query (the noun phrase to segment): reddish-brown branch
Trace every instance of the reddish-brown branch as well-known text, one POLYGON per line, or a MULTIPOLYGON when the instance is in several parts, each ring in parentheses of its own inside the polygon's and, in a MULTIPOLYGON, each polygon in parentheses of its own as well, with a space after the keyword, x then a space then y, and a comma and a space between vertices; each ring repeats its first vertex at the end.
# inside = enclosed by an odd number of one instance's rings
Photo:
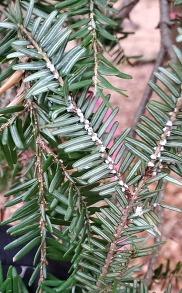
POLYGON ((122 4, 118 9, 117 18, 121 18, 121 22, 124 18, 129 18, 129 15, 132 10, 135 6, 140 0, 123 0, 122 4))
MULTIPOLYGON (((154 73, 158 71, 158 67, 162 65, 166 54, 168 55, 168 57, 174 60, 175 59, 175 55, 172 48, 171 31, 169 23, 170 22, 169 13, 169 1, 167 0, 160 0, 160 23, 159 23, 161 38, 161 44, 159 52, 152 72, 150 78, 153 82, 156 82, 157 78, 155 77, 154 73)), ((150 87, 151 86, 147 85, 140 103, 136 112, 134 118, 132 125, 133 130, 132 132, 132 136, 135 136, 135 131, 137 124, 139 121, 141 116, 144 112, 146 108, 146 106, 148 102, 149 101, 153 91, 150 87)))
MULTIPOLYGON (((138 122, 139 122, 140 118, 145 111, 146 107, 147 104, 151 96, 153 91, 151 87, 148 84, 147 87, 146 87, 142 98, 135 114, 134 117, 132 124, 132 128, 133 130, 131 134, 133 137, 135 134, 135 132, 134 131, 136 127, 138 122)), ((162 65, 165 55, 165 50, 163 45, 162 44, 159 53, 155 62, 155 64, 149 79, 150 80, 154 82, 156 82, 157 79, 155 75, 153 73, 158 71, 158 67, 162 65)))
POLYGON ((170 25, 169 8, 169 1, 167 0, 160 0, 160 24, 159 24, 161 35, 161 42, 167 53, 170 59, 176 59, 175 54, 172 48, 171 30, 170 25))

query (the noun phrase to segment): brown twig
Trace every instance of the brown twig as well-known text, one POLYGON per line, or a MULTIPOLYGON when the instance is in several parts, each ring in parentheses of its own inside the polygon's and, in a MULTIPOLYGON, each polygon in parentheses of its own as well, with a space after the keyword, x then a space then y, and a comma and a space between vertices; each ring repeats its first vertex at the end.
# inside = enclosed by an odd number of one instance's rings
MULTIPOLYGON (((15 97, 6 107, 6 108, 9 107, 18 105, 22 103, 24 99, 25 93, 25 85, 23 82, 22 84, 18 91, 16 96, 15 97)), ((12 118, 10 118, 7 122, 0 126, 0 132, 6 127, 10 125, 12 120, 12 118)), ((23 109, 21 112, 17 113, 14 114, 17 116, 21 115, 24 111, 23 109)), ((0 117, 4 115, 5 114, 0 114, 0 117)), ((26 109, 26 106, 25 107, 26 109)))
POLYGON ((24 99, 25 93, 25 83, 22 82, 21 86, 20 87, 17 92, 17 94, 13 100, 6 106, 9 107, 10 107, 18 105, 22 103, 24 99))
POLYGON ((1 86, 3 87, 0 87, 0 94, 2 94, 12 87, 13 86, 22 79, 24 71, 20 70, 18 70, 12 74, 10 78, 8 78, 6 82, 1 86))
POLYGON ((169 10, 169 1, 167 0, 160 0, 160 22, 159 27, 160 25, 161 38, 161 42, 165 49, 170 59, 175 59, 175 55, 172 48, 171 31, 170 25, 169 10))
MULTIPOLYGON (((135 136, 135 132, 134 129, 136 128, 138 121, 139 123, 140 118, 145 111, 146 107, 147 104, 152 94, 152 89, 148 84, 147 87, 145 89, 143 96, 136 112, 134 118, 132 125, 133 131, 132 129, 131 136, 135 136)), ((157 78, 154 74, 158 69, 159 65, 160 67, 164 59, 165 54, 165 50, 163 45, 162 44, 158 55, 152 72, 150 76, 150 80, 154 82, 156 82, 157 78)))
MULTIPOLYGON (((25 70, 18 70, 14 72, 5 82, 0 88, 0 94, 2 94, 6 92, 7 90, 11 88, 19 82, 23 77, 25 70)), ((20 58, 21 63, 26 63, 29 59, 29 57, 24 57, 20 58)))
MULTIPOLYGON (((168 0, 160 0, 160 25, 159 23, 161 38, 161 44, 159 52, 152 72, 150 78, 155 83, 157 79, 154 74, 157 70, 158 72, 158 67, 162 65, 164 60, 165 55, 167 54, 169 58, 174 59, 175 59, 175 55, 172 49, 172 45, 170 28, 169 23, 169 4, 168 0)), ((140 103, 134 117, 135 117, 133 122, 132 125, 133 130, 131 134, 134 137, 136 135, 135 131, 137 124, 139 121, 141 116, 144 112, 146 108, 146 106, 149 101, 153 91, 150 87, 151 86, 147 85, 140 103)))
POLYGON ((140 0, 123 0, 122 4, 118 9, 119 13, 118 11, 117 18, 121 18, 121 22, 124 18, 129 18, 129 15, 132 10, 139 1, 140 0))

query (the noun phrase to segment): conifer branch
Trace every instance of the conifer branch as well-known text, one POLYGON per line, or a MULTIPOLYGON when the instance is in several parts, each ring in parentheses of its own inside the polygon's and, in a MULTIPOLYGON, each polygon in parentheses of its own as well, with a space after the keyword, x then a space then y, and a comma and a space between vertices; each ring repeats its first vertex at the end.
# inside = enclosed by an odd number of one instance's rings
POLYGON ((51 61, 48 57, 47 55, 42 49, 36 42, 32 37, 30 33, 22 26, 24 25, 18 24, 18 26, 23 34, 24 34, 31 43, 33 46, 42 57, 45 62, 46 62, 47 68, 51 71, 54 76, 55 79, 58 80, 59 83, 62 87, 63 85, 63 81, 57 70, 54 66, 51 61))
POLYGON ((50 147, 48 147, 48 146, 45 142, 40 136, 37 140, 37 142, 40 146, 41 150, 46 152, 48 154, 46 155, 52 156, 54 161, 59 163, 61 167, 64 172, 68 172, 67 171, 64 165, 62 160, 60 159, 58 159, 57 155, 52 151, 50 147))
MULTIPOLYGON (((63 170, 66 180, 68 180, 73 187, 78 196, 80 201, 82 205, 85 210, 85 217, 88 229, 89 230, 90 230, 89 213, 88 215, 87 205, 83 198, 83 197, 80 192, 76 184, 73 179, 64 165, 64 161, 59 158, 58 158, 57 154, 55 154, 53 150, 45 143, 44 138, 43 140, 40 136, 37 138, 37 142, 40 147, 41 151, 46 153, 47 155, 52 156, 54 162, 56 162, 60 165, 62 170, 63 170)), ((77 210, 78 209, 77 204, 76 202, 75 204, 75 210, 77 210)))
POLYGON ((169 112, 169 118, 165 125, 165 126, 163 129, 163 133, 161 136, 161 138, 159 142, 158 140, 156 147, 154 147, 154 151, 152 155, 150 156, 151 160, 148 163, 148 167, 150 167, 154 168, 153 171, 152 176, 156 177, 155 176, 157 175, 158 171, 160 172, 162 168, 163 168, 161 155, 167 142, 167 139, 170 137, 172 128, 177 116, 178 115, 182 105, 182 99, 181 97, 177 99, 176 106, 174 110, 174 111, 169 112), (155 166, 158 160, 159 161, 157 165, 155 166))
POLYGON ((130 197, 131 196, 130 191, 127 184, 122 181, 121 175, 118 171, 111 156, 108 155, 106 149, 103 144, 102 140, 99 137, 98 139, 98 134, 96 133, 92 127, 90 121, 85 118, 83 113, 82 113, 81 109, 77 107, 76 103, 72 98, 70 95, 68 98, 69 103, 70 103, 68 108, 67 109, 68 112, 71 112, 75 114, 80 118, 80 122, 85 124, 85 128, 87 132, 88 135, 91 136, 92 141, 96 144, 95 145, 99 147, 99 151, 103 160, 103 163, 106 163, 108 166, 109 171, 110 169, 110 173, 115 181, 118 181, 118 185, 122 188, 122 192, 125 192, 128 197, 130 197))
POLYGON ((38 198, 37 202, 39 206, 40 219, 39 224, 41 241, 40 254, 40 276, 38 284, 39 286, 39 293, 43 293, 41 286, 42 283, 46 277, 46 268, 47 264, 46 253, 46 236, 45 238, 46 232, 46 209, 47 209, 45 196, 44 195, 44 181, 42 169, 43 165, 42 158, 42 154, 40 145, 39 141, 40 137, 39 128, 39 123, 37 115, 35 112, 34 105, 31 101, 29 104, 30 111, 33 121, 33 132, 35 140, 36 148, 36 158, 37 176, 39 184, 38 189, 38 198))
MULTIPOLYGON (((179 139, 180 135, 179 129, 181 113, 182 97, 175 101, 180 94, 181 76, 178 65, 173 62, 169 65, 173 72, 160 68, 162 75, 156 73, 156 77, 170 90, 169 96, 157 85, 151 84, 158 95, 163 99, 164 103, 155 102, 147 107, 156 121, 142 116, 143 123, 138 125, 137 133, 142 140, 129 137, 129 128, 115 139, 115 133, 119 122, 114 122, 108 134, 108 128, 112 123, 118 111, 118 107, 107 117, 108 106, 103 101, 98 109, 94 110, 96 104, 103 95, 99 88, 112 89, 122 94, 122 90, 115 87, 101 75, 131 78, 121 72, 98 51, 103 48, 102 41, 110 40, 114 45, 117 39, 111 32, 116 23, 110 16, 115 10, 112 3, 89 0, 79 2, 75 1, 62 1, 56 4, 56 9, 48 14, 41 10, 45 3, 37 10, 37 4, 32 0, 28 3, 15 1, 15 15, 11 8, 7 12, 8 19, 0 24, 0 28, 12 37, 6 46, 4 56, 13 60, 5 73, 1 74, 0 80, 4 80, 15 70, 23 69, 21 78, 26 75, 22 85, 27 82, 29 91, 25 94, 26 88, 12 102, 16 107, 2 109, 1 128, 2 133, 0 144, 8 166, 12 169, 13 179, 16 175, 14 166, 21 166, 20 154, 25 155, 25 165, 15 179, 15 183, 6 194, 11 199, 5 206, 12 206, 18 202, 25 204, 5 223, 10 223, 17 219, 21 221, 11 231, 21 234, 20 243, 23 238, 24 231, 28 231, 27 236, 33 239, 32 230, 36 227, 33 235, 40 235, 22 250, 24 254, 34 245, 39 245, 40 257, 37 269, 40 273, 37 292, 49 291, 46 273, 47 267, 47 245, 51 256, 58 247, 61 261, 67 257, 71 260, 72 275, 59 286, 57 281, 52 280, 50 290, 58 291, 76 290, 106 292, 131 289, 144 292, 146 287, 133 276, 139 266, 131 264, 132 260, 148 254, 157 244, 139 245, 144 239, 136 234, 146 230, 154 236, 161 233, 157 227, 158 218, 155 207, 169 207, 162 204, 159 194, 164 179, 178 183, 178 181, 165 173, 158 174, 165 167, 177 174, 181 173, 181 155, 175 144, 175 138, 179 139), (67 46, 73 39, 82 44, 67 51, 67 46), (30 163, 26 151, 28 147, 33 151, 36 157, 30 163), (160 179, 154 191, 150 192, 150 183, 156 180, 157 174, 160 179), (47 238, 47 230, 55 237, 52 241, 47 238), (24 106, 18 106, 26 96, 27 102, 24 106), (31 56, 24 65, 22 56, 31 56), (66 17, 69 17, 68 29, 64 27, 66 17), (60 232, 54 225, 64 225, 60 232), (27 11, 26 16, 21 10, 23 6, 27 11), (89 90, 92 84, 94 96, 89 90), (72 28, 76 29, 74 33, 70 35, 72 28), (60 9, 67 13, 59 14, 60 9), (102 199, 104 206, 99 206, 102 199), (23 181, 19 180, 23 173, 23 181), (25 111, 26 115, 19 118, 25 111), (63 240, 57 242, 57 237, 63 240), (87 67, 88 59, 91 63, 87 67), (116 166, 120 160, 120 167, 116 166), (82 15, 86 10, 86 16, 82 15), (24 224, 24 218, 28 225, 24 224)), ((139 1, 128 1, 123 10, 128 9, 139 1)), ((181 63, 181 52, 175 47, 175 53, 181 63)), ((166 49, 161 52, 160 59, 165 53, 166 49)), ((161 21, 160 26, 168 23, 161 21)), ((12 85, 10 76, 9 86, 12 85)), ((106 96, 106 102, 110 99, 106 96)))
POLYGON ((39 197, 38 202, 39 200, 40 214, 40 224, 39 222, 41 240, 40 259, 40 274, 39 285, 40 289, 39 292, 42 293, 41 285, 43 281, 46 277, 45 273, 46 269, 47 262, 46 257, 46 239, 45 241, 46 227, 45 217, 46 207, 46 201, 44 195, 44 180, 42 170, 42 166, 41 149, 38 140, 36 140, 37 148, 37 175, 39 183, 39 197))
MULTIPOLYGON (((124 227, 128 225, 129 219, 129 217, 134 206, 135 201, 137 200, 138 196, 147 180, 151 178, 153 176, 155 177, 159 171, 163 168, 161 156, 161 153, 164 149, 164 147, 170 134, 173 124, 179 111, 182 106, 182 99, 181 97, 177 99, 176 106, 176 107, 173 112, 169 112, 169 119, 166 123, 163 134, 161 136, 161 140, 156 144, 158 145, 154 148, 154 152, 151 156, 151 160, 148 163, 148 167, 147 167, 144 175, 140 180, 138 185, 132 193, 130 193, 129 201, 128 205, 124 211, 123 210, 123 215, 121 218, 121 223, 115 228, 116 230, 115 241, 111 243, 106 259, 105 264, 102 269, 102 272, 99 279, 101 279, 105 276, 107 275, 109 268, 112 263, 114 256, 114 255, 117 251, 117 244, 122 235, 124 231, 124 227), (157 169, 153 169, 154 165, 155 167, 156 160, 159 160, 159 164, 157 165, 157 169)), ((99 280, 96 284, 100 287, 101 286, 101 282, 99 280)))

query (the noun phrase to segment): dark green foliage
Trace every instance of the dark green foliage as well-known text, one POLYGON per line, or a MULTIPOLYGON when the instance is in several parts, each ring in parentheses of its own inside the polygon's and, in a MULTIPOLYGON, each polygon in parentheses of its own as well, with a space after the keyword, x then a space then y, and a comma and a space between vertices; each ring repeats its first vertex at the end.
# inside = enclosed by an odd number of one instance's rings
MULTIPOLYGON (((105 94, 102 89, 112 89, 125 96, 125 91, 114 87, 106 76, 115 76, 128 79, 132 77, 121 72, 100 53, 106 39, 116 42, 116 37, 107 29, 118 24, 110 18, 115 11, 105 0, 83 1, 68 0, 55 2, 49 6, 46 1, 16 1, 15 5, 5 11, 6 20, 0 24, 1 32, 6 35, 0 44, 2 52, 0 59, 2 63, 7 62, 7 70, 0 75, 1 82, 10 76, 13 70, 24 70, 25 95, 22 104, 0 110, 1 133, 0 144, 11 173, 11 186, 4 196, 10 198, 5 207, 13 206, 18 203, 24 203, 5 223, 19 222, 16 226, 10 229, 9 234, 20 236, 19 240, 10 244, 7 248, 12 248, 27 241, 30 241, 14 258, 19 259, 38 244, 36 259, 41 255, 40 264, 35 271, 44 279, 40 285, 42 292, 148 292, 147 286, 140 280, 133 277, 134 273, 140 271, 140 266, 132 264, 133 259, 151 254, 155 245, 149 245, 146 238, 141 237, 140 232, 145 231, 151 236, 161 235, 157 225, 159 220, 155 213, 157 206, 178 210, 161 202, 160 193, 165 179, 181 186, 181 182, 169 174, 171 170, 178 175, 182 176, 181 141, 181 117, 182 53, 177 47, 173 47, 179 61, 169 63, 169 68, 162 68, 156 75, 162 86, 151 82, 150 85, 163 102, 152 101, 146 106, 154 119, 142 116, 136 130, 139 139, 130 138, 130 129, 125 130, 121 135, 114 137, 118 123, 114 121, 118 108, 111 109, 109 101, 110 96, 105 94), (66 281, 59 281, 46 275, 46 255, 62 260, 67 259, 72 261, 71 277, 66 281), (68 46, 72 40, 79 42, 72 49, 68 46), (46 231, 50 232, 56 240, 46 238, 46 231), (26 163, 21 164, 21 159, 24 154, 26 163), (154 181, 155 185, 153 192, 150 187, 154 181), (112 128, 108 131, 110 124, 112 128)), ((10 278, 17 278, 19 286, 23 286, 15 272, 10 278)), ((178 41, 181 41, 181 29, 179 31, 178 41)))
POLYGON ((19 293, 20 292, 24 293, 28 293, 28 292, 21 278, 17 273, 16 269, 14 267, 10 266, 8 271, 7 274, 6 280, 3 280, 2 275, 2 270, 1 261, 0 264, 0 290, 2 293, 9 292, 19 293))

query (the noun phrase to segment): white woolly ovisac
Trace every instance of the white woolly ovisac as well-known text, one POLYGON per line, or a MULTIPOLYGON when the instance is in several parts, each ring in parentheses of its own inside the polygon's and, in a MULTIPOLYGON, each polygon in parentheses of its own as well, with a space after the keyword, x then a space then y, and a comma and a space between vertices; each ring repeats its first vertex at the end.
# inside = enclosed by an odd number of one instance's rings
POLYGON ((117 175, 113 178, 117 181, 118 179, 118 183, 122 188, 123 193, 128 187, 128 185, 126 184, 121 180, 120 181, 120 177, 115 167, 113 159, 109 155, 105 153, 106 148, 103 144, 100 138, 98 138, 97 133, 95 133, 91 125, 90 124, 89 120, 86 119, 80 108, 76 107, 75 103, 74 102, 71 97, 72 96, 68 96, 69 107, 68 105, 67 109, 68 110, 66 111, 75 113, 80 119, 79 119, 81 123, 84 123, 84 127, 87 132, 89 136, 91 136, 92 141, 96 143, 99 148, 99 152, 101 153, 101 157, 103 158, 105 163, 107 164, 111 174, 115 174, 117 175))

